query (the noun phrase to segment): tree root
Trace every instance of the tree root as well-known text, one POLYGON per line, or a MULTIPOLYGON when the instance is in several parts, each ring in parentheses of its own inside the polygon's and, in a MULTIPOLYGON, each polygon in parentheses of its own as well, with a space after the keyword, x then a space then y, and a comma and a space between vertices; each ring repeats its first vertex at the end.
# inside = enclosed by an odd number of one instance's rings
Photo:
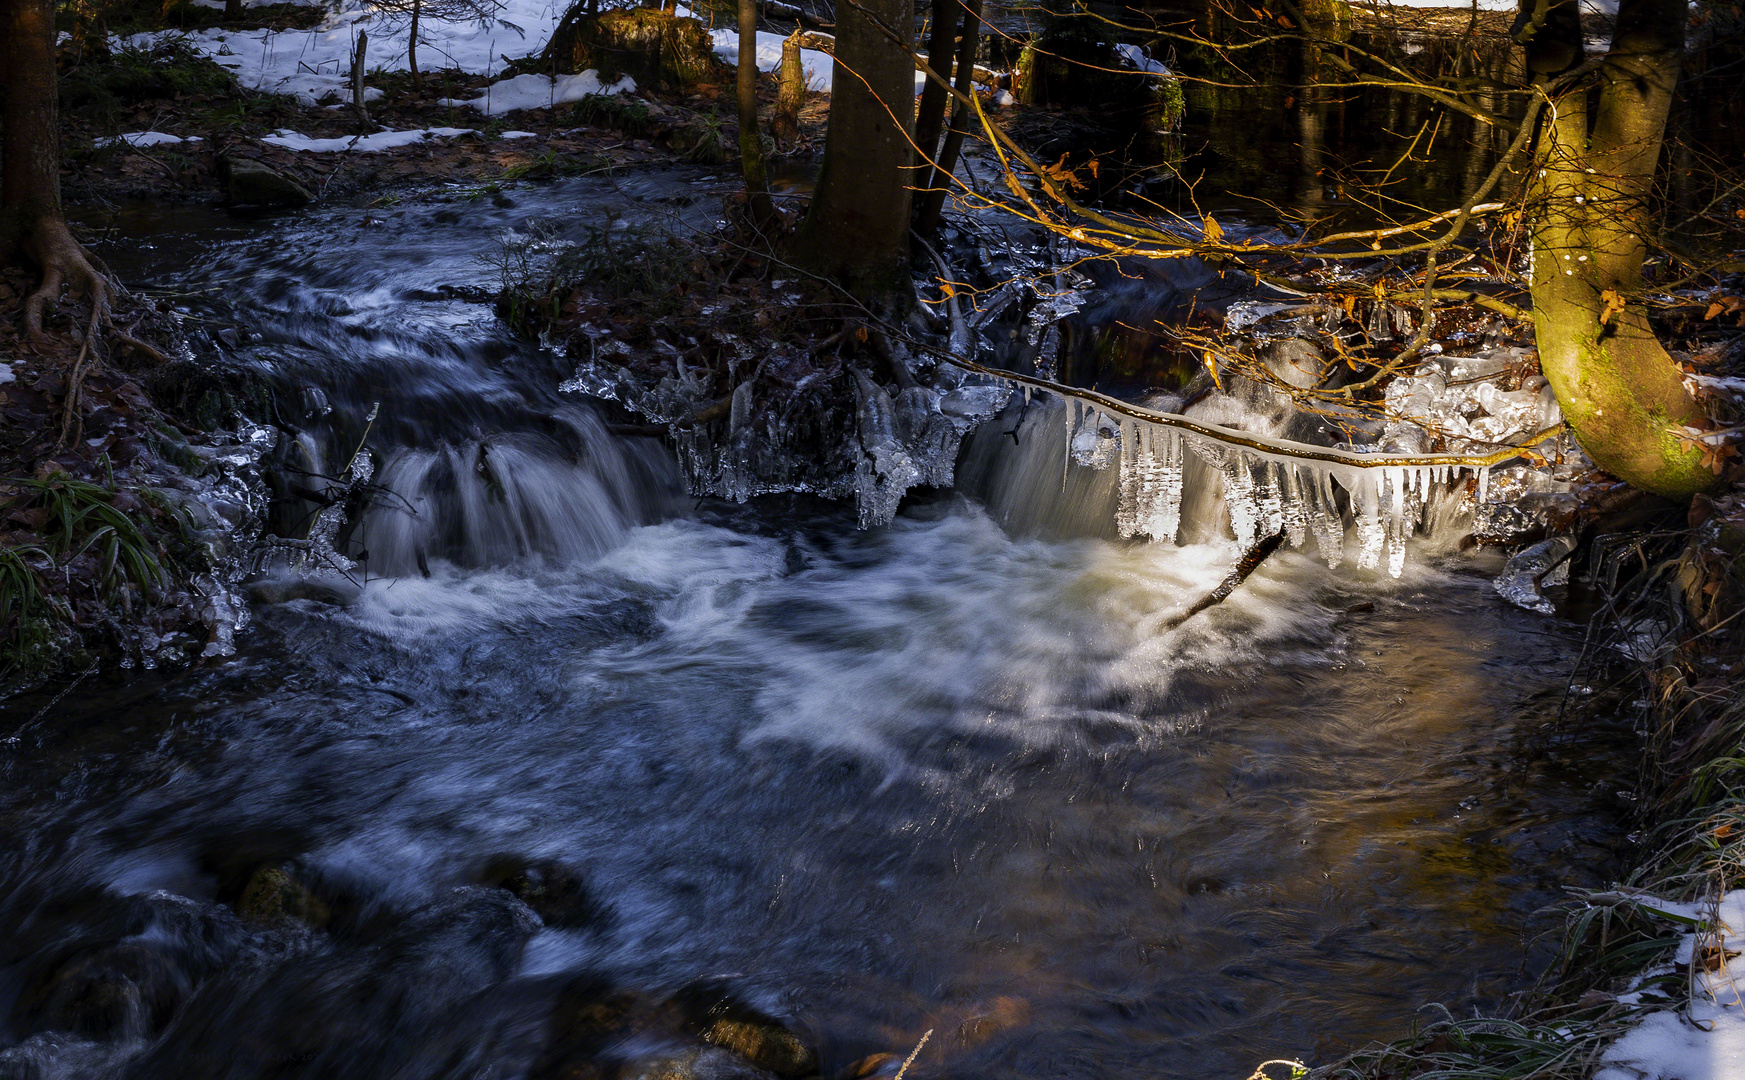
POLYGON ((107 318, 107 314, 93 306, 92 314, 79 352, 68 378, 62 409, 60 432, 53 451, 57 454, 83 436, 83 416, 80 407, 83 398, 82 389, 83 382, 92 360, 96 357, 95 336, 99 329, 99 320, 107 318))
POLYGON ((49 339, 43 328, 43 316, 46 305, 59 299, 62 288, 69 283, 90 297, 93 309, 92 331, 101 322, 108 321, 112 301, 119 290, 86 253, 71 233, 64 219, 58 215, 46 215, 38 219, 25 241, 24 250, 42 269, 42 280, 39 288, 27 297, 24 306, 24 323, 27 338, 38 345, 49 339))

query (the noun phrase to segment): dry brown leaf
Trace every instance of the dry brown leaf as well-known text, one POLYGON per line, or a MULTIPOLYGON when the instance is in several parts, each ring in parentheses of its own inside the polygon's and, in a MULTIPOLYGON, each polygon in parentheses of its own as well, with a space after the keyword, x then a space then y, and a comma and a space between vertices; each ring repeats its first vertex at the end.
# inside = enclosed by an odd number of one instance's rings
POLYGON ((1625 300, 1615 289, 1607 288, 1601 292, 1600 298, 1603 304, 1603 308, 1599 316, 1599 323, 1603 326, 1609 325, 1614 316, 1623 312, 1627 306, 1625 300))

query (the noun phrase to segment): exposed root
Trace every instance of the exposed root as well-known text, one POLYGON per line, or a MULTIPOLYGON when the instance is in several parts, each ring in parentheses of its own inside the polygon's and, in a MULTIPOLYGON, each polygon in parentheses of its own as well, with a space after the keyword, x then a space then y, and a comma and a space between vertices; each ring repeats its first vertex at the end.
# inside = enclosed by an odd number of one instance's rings
POLYGON ((168 364, 172 362, 170 357, 153 346, 117 329, 111 329, 111 336, 116 343, 132 348, 148 356, 160 364, 168 364))
POLYGON ((107 319, 107 313, 94 307, 80 350, 68 378, 62 410, 60 433, 55 444, 55 453, 59 453, 70 443, 82 438, 84 428, 81 407, 83 396, 82 390, 84 378, 97 352, 93 347, 99 327, 99 319, 107 319))
POLYGON ((85 252, 60 215, 46 215, 38 219, 24 243, 25 253, 42 268, 42 280, 39 288, 26 299, 24 307, 24 324, 27 337, 34 343, 42 343, 47 337, 42 325, 45 306, 59 299, 63 287, 69 284, 89 297, 93 308, 92 330, 101 322, 106 323, 117 288, 85 252))

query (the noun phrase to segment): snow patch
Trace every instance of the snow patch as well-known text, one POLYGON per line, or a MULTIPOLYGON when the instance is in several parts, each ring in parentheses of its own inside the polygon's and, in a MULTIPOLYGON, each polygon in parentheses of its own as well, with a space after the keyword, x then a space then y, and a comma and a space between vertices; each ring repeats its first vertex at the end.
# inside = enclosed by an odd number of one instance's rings
MULTIPOLYGON (((830 94, 833 85, 834 61, 830 54, 822 51, 802 48, 800 54, 807 90, 830 94)), ((760 31, 757 35, 756 50, 756 62, 759 72, 771 72, 778 68, 785 38, 780 34, 760 31)), ((711 31, 715 55, 730 65, 737 65, 739 52, 738 33, 736 29, 718 29, 711 31)), ((917 71, 914 81, 914 91, 918 96, 926 86, 926 76, 917 71)))
POLYGON ((384 131, 362 136, 326 138, 312 138, 288 129, 280 129, 272 135, 262 138, 263 142, 292 150, 311 152, 376 152, 416 144, 433 137, 451 137, 479 133, 474 129, 443 127, 400 131, 384 131))
POLYGON ((199 136, 180 137, 156 131, 126 133, 111 137, 104 137, 93 140, 93 147, 104 147, 120 144, 143 148, 152 146, 203 141, 199 136))
POLYGON ((469 99, 439 99, 438 105, 450 107, 469 106, 491 116, 524 109, 546 108, 591 97, 633 92, 637 87, 633 78, 626 76, 611 84, 602 84, 598 71, 591 69, 578 74, 555 78, 534 74, 526 74, 492 84, 480 97, 469 99))
MULTIPOLYGON (((1735 971, 1729 955, 1745 930, 1745 889, 1728 893, 1720 902, 1706 932, 1686 934, 1672 963, 1689 971, 1691 997, 1687 1008, 1652 1012, 1607 1050, 1593 1080, 1742 1080, 1745 1076, 1745 999, 1741 995, 1741 980, 1745 978, 1745 966, 1735 971)), ((1656 903, 1655 908, 1708 922, 1712 914, 1698 905, 1656 903)), ((1640 1004, 1643 995, 1629 992, 1618 999, 1625 1004, 1640 1004)), ((1668 973, 1671 967, 1645 973, 1645 978, 1668 973)))

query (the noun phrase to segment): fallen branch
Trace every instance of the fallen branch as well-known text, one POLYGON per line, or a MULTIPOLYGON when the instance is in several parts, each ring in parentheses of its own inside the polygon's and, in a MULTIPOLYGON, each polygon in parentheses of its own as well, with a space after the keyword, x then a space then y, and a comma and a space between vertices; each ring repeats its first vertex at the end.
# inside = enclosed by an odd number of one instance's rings
POLYGON ((1242 557, 1233 569, 1218 586, 1180 615, 1163 624, 1163 630, 1173 630, 1195 615, 1225 600, 1269 557, 1282 545, 1285 537, 1282 531, 1257 541, 1242 557))

